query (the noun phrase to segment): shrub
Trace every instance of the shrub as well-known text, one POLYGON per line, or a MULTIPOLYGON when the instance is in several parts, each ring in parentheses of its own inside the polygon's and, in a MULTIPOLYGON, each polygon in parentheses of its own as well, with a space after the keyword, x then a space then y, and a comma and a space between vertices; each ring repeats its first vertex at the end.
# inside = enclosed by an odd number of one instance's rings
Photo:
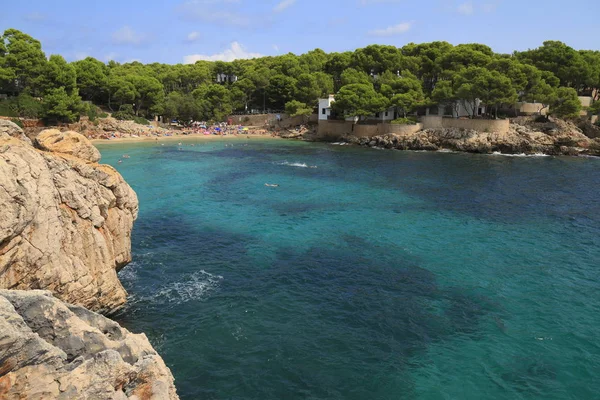
POLYGON ((44 97, 42 107, 44 117, 46 121, 55 122, 66 122, 68 123, 77 121, 82 112, 86 111, 86 107, 76 91, 69 95, 65 90, 63 86, 59 88, 50 90, 44 97))
POLYGON ((12 122, 19 126, 22 130, 24 127, 24 125, 20 119, 16 118, 12 118, 11 121, 12 122))
POLYGON ((117 112, 113 113, 113 117, 116 119, 121 120, 133 120, 135 116, 134 109, 133 111, 133 106, 129 104, 125 104, 121 106, 117 112))
POLYGON ((12 117, 33 118, 37 118, 41 116, 42 112, 42 106, 40 102, 26 93, 21 93, 19 96, 10 98, 7 100, 0 102, 0 115, 12 117))
POLYGON ((412 117, 402 118, 398 118, 392 121, 391 120, 391 124, 405 125, 413 125, 417 123, 417 119, 418 118, 410 116, 412 117))
POLYGON ((250 117, 248 116, 246 116, 243 118, 243 122, 248 122, 250 121, 250 117))
POLYGON ((103 112, 99 114, 98 117, 101 118, 107 118, 109 115, 105 112, 103 112))
POLYGON ((143 125, 149 125, 149 121, 144 118, 135 116, 133 119, 134 122, 143 125))
POLYGON ((539 123, 543 123, 548 122, 548 117, 543 115, 540 115, 536 116, 534 121, 539 123))

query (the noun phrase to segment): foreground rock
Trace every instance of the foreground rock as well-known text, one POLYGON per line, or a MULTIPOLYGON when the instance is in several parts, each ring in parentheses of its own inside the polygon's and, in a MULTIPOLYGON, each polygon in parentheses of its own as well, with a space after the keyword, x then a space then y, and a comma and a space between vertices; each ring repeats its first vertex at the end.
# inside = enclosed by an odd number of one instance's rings
POLYGON ((560 120, 543 123, 535 123, 530 119, 522 118, 512 122, 508 133, 482 132, 473 130, 451 129, 430 129, 408 134, 392 134, 377 136, 369 138, 361 137, 349 137, 343 138, 348 142, 366 146, 405 150, 423 150, 434 151, 443 149, 456 151, 487 154, 497 152, 508 154, 588 155, 600 155, 600 141, 596 139, 590 139, 578 128, 573 124, 560 120))
POLYGON ((55 298, 48 291, 24 291, 0 290, 0 398, 8 400, 27 399, 97 399, 133 400, 154 399, 178 399, 173 382, 173 376, 160 357, 154 350, 144 334, 132 334, 109 319, 80 307, 66 304, 55 298))
MULTIPOLYGON (((116 170, 109 166, 97 164, 99 153, 87 139, 74 132, 44 131, 35 140, 38 150, 26 141, 16 138, 19 134, 0 133, 0 288, 13 289, 47 289, 66 302, 104 313, 114 312, 125 303, 126 293, 117 277, 117 271, 131 261, 131 230, 138 211, 138 201, 135 193, 116 170)), ((21 131, 17 126, 9 122, 13 131, 21 131)))

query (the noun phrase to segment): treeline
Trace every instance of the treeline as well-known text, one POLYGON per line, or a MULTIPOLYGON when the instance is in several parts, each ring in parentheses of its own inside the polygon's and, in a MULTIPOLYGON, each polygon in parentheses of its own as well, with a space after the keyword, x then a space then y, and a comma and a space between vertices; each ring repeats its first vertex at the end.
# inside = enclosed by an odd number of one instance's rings
MULTIPOLYGON (((15 29, 7 29, 0 38, 0 94, 8 94, 11 110, 21 116, 38 117, 62 121, 73 121, 91 109, 83 100, 107 107, 122 118, 162 116, 182 121, 201 120, 220 120, 233 112, 269 109, 284 110, 295 115, 312 113, 320 98, 336 92, 335 111, 340 116, 366 116, 394 107, 399 113, 410 114, 421 108, 434 106, 453 107, 460 103, 475 116, 475 99, 480 99, 495 115, 500 109, 513 107, 517 101, 536 102, 550 108, 553 114, 563 117, 575 116, 582 110, 578 95, 597 95, 600 84, 600 51, 578 51, 560 42, 548 41, 536 49, 510 54, 496 54, 488 46, 480 44, 466 44, 454 46, 446 42, 408 44, 403 47, 372 45, 352 52, 330 53, 317 49, 298 56, 293 54, 229 62, 199 61, 192 65, 143 64, 136 62, 122 64, 112 61, 105 63, 90 57, 83 60, 69 63, 60 55, 45 56, 39 41, 15 29)), ((600 111, 600 101, 593 105, 595 111, 600 111)))

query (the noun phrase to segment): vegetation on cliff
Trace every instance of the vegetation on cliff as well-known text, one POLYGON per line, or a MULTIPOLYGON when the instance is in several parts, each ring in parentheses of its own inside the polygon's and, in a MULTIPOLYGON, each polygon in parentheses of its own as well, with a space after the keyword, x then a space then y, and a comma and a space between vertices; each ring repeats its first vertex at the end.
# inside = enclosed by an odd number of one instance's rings
POLYGON ((558 41, 547 41, 539 48, 511 54, 497 54, 484 44, 465 44, 454 46, 446 42, 410 43, 402 47, 374 45, 348 52, 328 54, 319 49, 301 55, 287 54, 279 56, 229 62, 200 61, 189 65, 143 64, 136 62, 121 64, 111 61, 106 64, 91 57, 70 63, 58 55, 46 56, 39 41, 15 29, 7 29, 0 38, 0 92, 10 96, 0 107, 14 116, 37 117, 60 121, 74 121, 80 114, 90 112, 90 106, 81 99, 121 112, 123 118, 162 116, 183 120, 220 120, 234 111, 274 109, 306 110, 314 108, 318 98, 334 93, 338 94, 334 109, 342 116, 361 116, 393 107, 405 115, 419 108, 434 105, 455 105, 458 100, 468 106, 473 99, 481 99, 493 113, 518 101, 538 102, 551 109, 553 114, 560 117, 576 116, 582 107, 576 100, 578 95, 597 95, 600 87, 600 52, 585 50, 578 51, 558 41))

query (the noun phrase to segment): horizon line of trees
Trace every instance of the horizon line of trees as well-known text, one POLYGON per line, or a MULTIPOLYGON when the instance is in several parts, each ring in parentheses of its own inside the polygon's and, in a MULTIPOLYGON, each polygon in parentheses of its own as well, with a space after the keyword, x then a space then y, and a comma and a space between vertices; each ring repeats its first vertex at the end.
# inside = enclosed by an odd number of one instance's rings
MULTIPOLYGON (((46 56, 39 41, 15 29, 7 29, 0 38, 0 94, 6 94, 12 99, 10 106, 20 116, 45 118, 50 120, 71 122, 90 109, 89 102, 116 112, 120 110, 125 118, 161 116, 186 122, 194 120, 222 120, 233 112, 269 109, 284 109, 291 115, 306 115, 312 113, 320 98, 336 93, 333 109, 339 116, 363 118, 392 107, 405 116, 421 108, 434 106, 453 107, 460 103, 475 116, 474 105, 477 98, 497 115, 499 109, 511 107, 520 101, 541 103, 543 108, 550 107, 552 114, 561 117, 576 117, 581 110, 580 95, 593 95, 596 101, 600 93, 600 51, 576 50, 559 41, 546 41, 539 48, 511 54, 498 54, 486 45, 474 43, 455 45, 442 41, 419 44, 410 43, 400 48, 387 45, 371 45, 354 51, 326 53, 319 48, 301 55, 289 54, 278 56, 228 62, 199 61, 194 64, 127 63, 103 62, 91 57, 69 63, 60 55, 46 56), (236 81, 216 82, 219 74, 238 77, 236 81)), ((591 106, 593 112, 600 112, 600 101, 591 106)))

